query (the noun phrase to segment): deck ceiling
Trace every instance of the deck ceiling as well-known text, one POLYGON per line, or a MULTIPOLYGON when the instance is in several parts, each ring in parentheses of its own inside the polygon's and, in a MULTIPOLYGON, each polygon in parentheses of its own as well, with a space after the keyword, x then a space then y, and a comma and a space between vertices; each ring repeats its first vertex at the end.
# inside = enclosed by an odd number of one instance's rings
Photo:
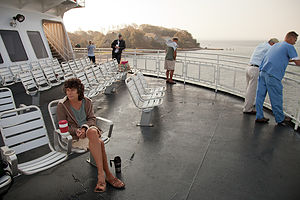
POLYGON ((18 9, 34 11, 44 13, 51 14, 59 16, 64 14, 64 12, 76 7, 82 7, 77 5, 76 1, 70 0, 2 0, 1 2, 1 6, 5 5, 6 6, 12 7, 18 9))

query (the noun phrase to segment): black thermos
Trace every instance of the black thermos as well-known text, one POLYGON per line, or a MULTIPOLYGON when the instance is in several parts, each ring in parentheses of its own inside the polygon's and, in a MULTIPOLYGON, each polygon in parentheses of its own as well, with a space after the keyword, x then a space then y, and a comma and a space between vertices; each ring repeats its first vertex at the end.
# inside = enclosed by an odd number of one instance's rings
POLYGON ((120 173, 121 171, 121 158, 118 156, 117 156, 112 160, 110 160, 110 165, 112 168, 112 162, 114 162, 115 168, 116 173, 120 173))

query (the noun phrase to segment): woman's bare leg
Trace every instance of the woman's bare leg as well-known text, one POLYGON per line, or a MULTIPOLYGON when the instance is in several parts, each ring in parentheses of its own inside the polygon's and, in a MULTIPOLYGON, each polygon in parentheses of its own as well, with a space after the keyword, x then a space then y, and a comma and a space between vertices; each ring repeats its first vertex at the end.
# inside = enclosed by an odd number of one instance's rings
POLYGON ((97 129, 90 128, 92 129, 88 129, 86 134, 89 140, 89 149, 96 163, 97 168, 98 172, 98 183, 105 183, 104 171, 103 162, 103 157, 102 148, 103 148, 99 140, 99 136, 98 131, 97 129))
POLYGON ((123 182, 113 176, 113 175, 110 171, 109 169, 107 157, 105 149, 105 145, 103 141, 100 139, 99 138, 102 148, 103 165, 103 168, 106 175, 106 179, 109 183, 115 187, 120 188, 124 187, 126 185, 123 182))

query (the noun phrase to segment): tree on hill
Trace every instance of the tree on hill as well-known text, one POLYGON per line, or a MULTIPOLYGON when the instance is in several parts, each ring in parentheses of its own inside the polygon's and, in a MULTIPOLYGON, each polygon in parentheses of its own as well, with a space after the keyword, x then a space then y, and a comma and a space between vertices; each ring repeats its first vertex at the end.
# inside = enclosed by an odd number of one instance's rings
POLYGON ((94 31, 77 31, 73 33, 68 33, 71 41, 72 47, 78 44, 82 47, 86 47, 89 40, 92 40, 97 47, 110 48, 113 40, 117 39, 118 33, 122 33, 124 40, 125 38, 127 48, 152 49, 165 49, 165 43, 167 39, 171 39, 173 37, 178 37, 179 39, 178 44, 180 48, 197 48, 201 47, 188 31, 176 29, 172 29, 156 26, 145 24, 139 26, 135 24, 133 24, 120 29, 108 32, 105 36, 102 32, 94 31))

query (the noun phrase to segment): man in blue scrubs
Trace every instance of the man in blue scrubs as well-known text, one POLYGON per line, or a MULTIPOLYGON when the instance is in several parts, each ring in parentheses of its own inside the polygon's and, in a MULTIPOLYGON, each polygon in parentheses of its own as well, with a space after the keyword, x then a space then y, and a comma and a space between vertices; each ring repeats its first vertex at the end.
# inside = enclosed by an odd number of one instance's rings
POLYGON ((300 67, 300 60, 295 49, 293 45, 295 44, 297 40, 298 34, 293 31, 286 34, 285 41, 273 45, 270 49, 266 54, 260 67, 260 73, 258 83, 256 98, 256 122, 261 123, 266 123, 270 120, 264 117, 263 112, 263 105, 267 92, 268 92, 271 103, 273 113, 275 117, 275 120, 278 124, 283 125, 291 120, 289 117, 285 117, 283 110, 283 100, 282 91, 283 87, 281 82, 284 76, 286 68, 289 62, 293 62, 300 67))

